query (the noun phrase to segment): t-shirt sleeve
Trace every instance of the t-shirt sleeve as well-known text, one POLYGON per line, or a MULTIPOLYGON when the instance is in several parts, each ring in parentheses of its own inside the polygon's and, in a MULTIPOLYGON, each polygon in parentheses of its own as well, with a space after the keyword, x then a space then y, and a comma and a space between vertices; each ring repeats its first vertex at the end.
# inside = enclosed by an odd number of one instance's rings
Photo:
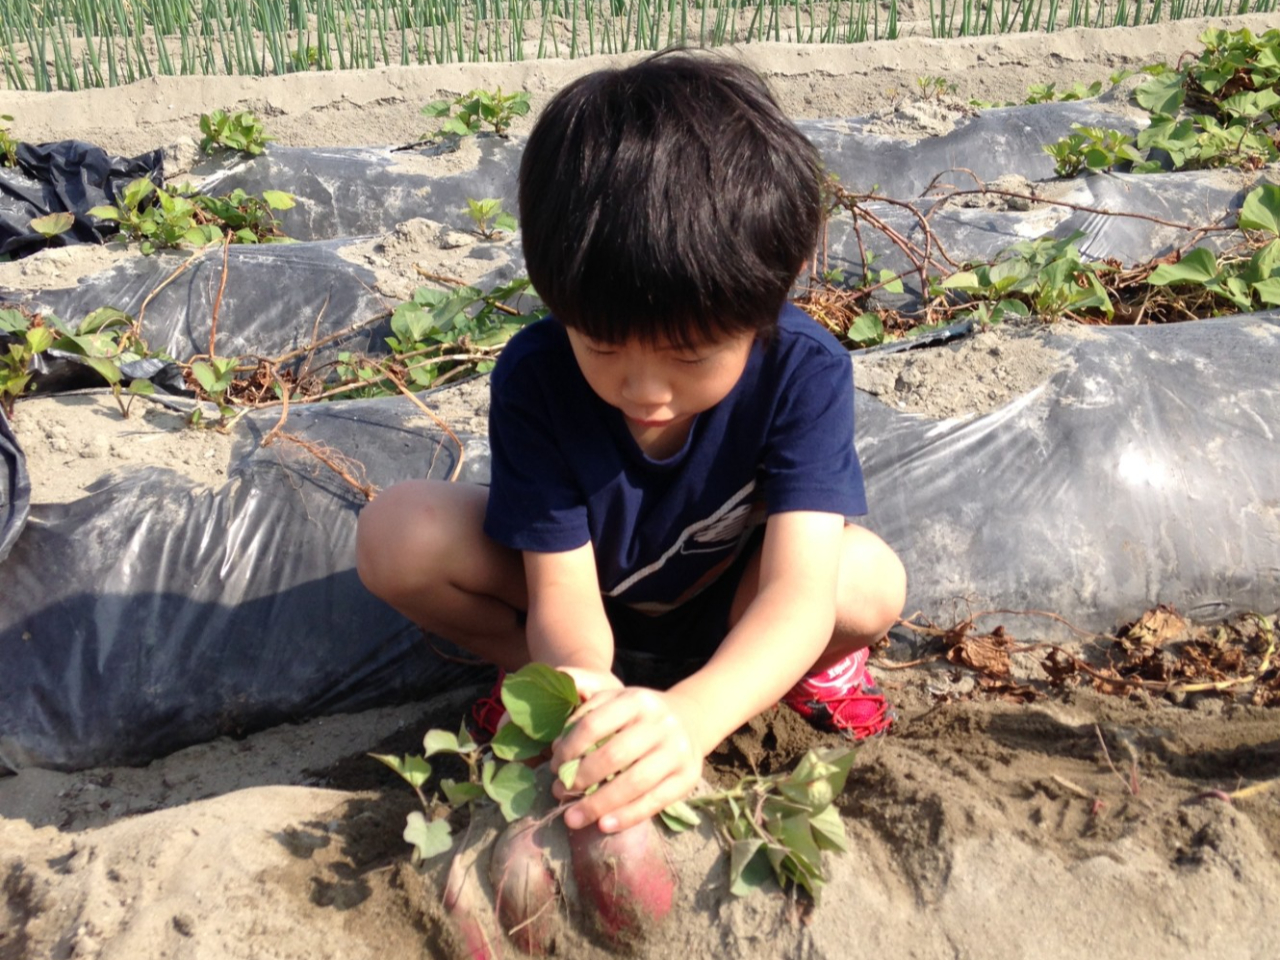
POLYGON ((492 384, 489 427, 491 458, 491 481, 484 530, 493 539, 514 549, 554 553, 577 548, 590 540, 586 504, 560 448, 554 427, 556 414, 543 387, 526 364, 499 379, 497 370, 492 384))
POLYGON ((867 513, 863 476, 854 446, 854 396, 851 358, 844 351, 824 351, 792 367, 780 393, 777 409, 768 437, 763 464, 763 492, 768 512, 813 511, 838 513, 850 518, 867 513))

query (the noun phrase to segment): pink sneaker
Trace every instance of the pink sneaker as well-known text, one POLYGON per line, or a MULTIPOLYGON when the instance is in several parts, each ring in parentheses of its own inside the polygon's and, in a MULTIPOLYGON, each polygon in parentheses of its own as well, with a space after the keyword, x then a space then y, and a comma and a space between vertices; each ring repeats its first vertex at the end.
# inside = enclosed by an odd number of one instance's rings
POLYGON ((848 738, 857 741, 886 732, 897 716, 870 677, 867 668, 870 649, 862 648, 826 670, 806 676, 784 696, 783 702, 819 729, 839 733, 848 738))
POLYGON ((506 710, 501 698, 502 684, 507 673, 499 668, 497 679, 493 688, 487 696, 479 698, 472 706, 472 725, 475 737, 480 742, 488 742, 496 733, 506 710))

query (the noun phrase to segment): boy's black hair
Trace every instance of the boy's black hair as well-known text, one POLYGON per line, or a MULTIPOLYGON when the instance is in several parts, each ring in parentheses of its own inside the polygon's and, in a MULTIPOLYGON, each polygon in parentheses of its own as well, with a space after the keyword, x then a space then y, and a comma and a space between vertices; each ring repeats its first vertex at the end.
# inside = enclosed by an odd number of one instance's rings
POLYGON ((523 154, 519 177, 519 212, 526 263, 532 284, 557 318, 594 340, 615 345, 629 339, 689 346, 747 332, 769 335, 797 275, 814 248, 823 219, 819 157, 812 143, 785 117, 760 77, 747 66, 716 56, 678 50, 662 52, 628 68, 603 70, 581 77, 556 95, 536 123, 523 154))

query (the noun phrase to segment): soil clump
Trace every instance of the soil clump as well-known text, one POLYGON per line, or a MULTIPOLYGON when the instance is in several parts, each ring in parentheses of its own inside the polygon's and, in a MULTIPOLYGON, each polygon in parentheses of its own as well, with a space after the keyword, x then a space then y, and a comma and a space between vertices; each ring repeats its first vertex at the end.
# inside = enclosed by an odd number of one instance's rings
POLYGON ((197 429, 188 425, 183 414, 144 397, 125 398, 131 414, 125 418, 110 393, 94 391, 75 395, 30 396, 17 402, 12 424, 26 458, 34 504, 69 503, 85 495, 89 487, 111 474, 143 466, 164 467, 175 471, 201 487, 214 488, 225 483, 232 460, 233 436, 211 429, 197 429))
POLYGON ((1042 325, 1015 326, 1011 324, 980 329, 974 335, 949 346, 892 353, 863 353, 855 359, 855 386, 892 407, 940 420, 986 414, 1035 389, 1072 362, 1068 356, 1046 344, 1042 325))

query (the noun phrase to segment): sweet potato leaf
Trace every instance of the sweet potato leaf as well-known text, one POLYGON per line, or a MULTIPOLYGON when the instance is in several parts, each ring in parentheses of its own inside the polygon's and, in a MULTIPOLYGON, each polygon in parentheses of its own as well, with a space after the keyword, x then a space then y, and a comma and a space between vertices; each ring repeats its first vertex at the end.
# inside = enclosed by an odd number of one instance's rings
POLYGON ((844 825, 835 806, 831 805, 811 816, 809 822, 812 828, 815 841, 821 849, 844 854, 849 848, 844 825))
POLYGON ((744 896, 764 886, 773 877, 773 870, 766 854, 763 841, 758 838, 735 841, 730 848, 729 879, 731 893, 737 896, 744 896))
POLYGON ((1189 251, 1177 264, 1161 264, 1151 273, 1148 283, 1158 286, 1179 283, 1188 283, 1205 284, 1214 280, 1218 274, 1218 267, 1216 259, 1211 251, 1201 246, 1189 251))
POLYGON ((430 777, 431 767, 423 757, 405 755, 402 759, 392 755, 369 754, 374 758, 378 760, 394 771, 413 787, 418 789, 430 777))
POLYGON ((415 862, 420 862, 448 851, 452 846, 452 838, 450 828, 446 820, 438 819, 428 822, 420 811, 413 811, 408 814, 405 828, 403 832, 403 839, 414 847, 413 855, 415 862))
POLYGON ((576 758, 561 765, 557 773, 557 777, 566 789, 572 789, 575 778, 582 758, 576 758))
POLYGON ((429 757, 435 754, 443 753, 452 754, 465 754, 474 753, 478 748, 474 740, 466 729, 464 723, 457 734, 437 729, 430 730, 425 734, 423 743, 425 756, 429 757))
POLYGON ((502 700, 514 724, 535 740, 548 744, 560 734, 569 716, 580 704, 575 684, 569 676, 544 664, 532 663, 505 677, 502 687, 502 700))
POLYGON ((74 215, 67 212, 57 212, 31 219, 29 228, 47 238, 51 238, 67 231, 74 225, 74 215))
POLYGON ((536 799, 536 783, 534 770, 517 763, 509 763, 498 766, 494 761, 485 762, 482 772, 483 787, 488 796, 497 803, 504 818, 510 822, 530 814, 536 799))
POLYGON ((666 827, 674 832, 682 832, 697 826, 701 823, 701 818, 694 808, 684 801, 679 801, 661 810, 659 816, 666 827))
POLYGON ((1242 205, 1238 221, 1241 228, 1264 231, 1274 236, 1280 236, 1280 185, 1267 184, 1250 191, 1242 205))
POLYGON ((467 803, 485 796, 485 791, 482 786, 468 781, 458 782, 451 779, 442 779, 440 786, 449 804, 454 807, 462 806, 467 803))
POLYGON ((546 742, 529 737, 515 722, 505 724, 499 729, 490 742, 490 746, 495 756, 502 760, 517 761, 535 758, 544 752, 547 747, 546 742))

